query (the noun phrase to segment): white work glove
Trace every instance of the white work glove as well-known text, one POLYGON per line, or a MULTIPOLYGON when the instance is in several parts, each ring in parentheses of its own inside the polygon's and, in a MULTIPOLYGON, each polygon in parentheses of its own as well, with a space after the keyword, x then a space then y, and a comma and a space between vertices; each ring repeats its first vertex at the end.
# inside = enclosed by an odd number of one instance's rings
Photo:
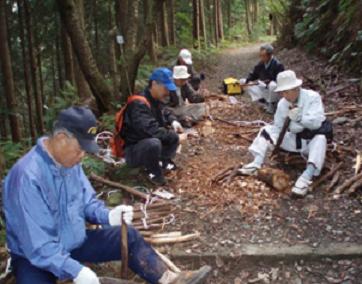
POLYGON ((132 206, 124 205, 120 205, 114 208, 115 209, 110 210, 109 215, 109 224, 112 226, 118 226, 122 224, 122 219, 121 221, 122 214, 126 224, 131 224, 133 219, 133 208, 132 206))
POLYGON ((292 120, 289 125, 289 128, 290 132, 294 133, 295 134, 302 132, 304 129, 303 125, 299 123, 292 120))
POLYGON ((76 284, 100 284, 99 278, 97 276, 92 270, 87 267, 83 267, 76 278, 72 281, 76 284))
POLYGON ((289 110, 288 115, 288 116, 292 121, 299 122, 301 120, 301 116, 300 109, 297 107, 294 108, 289 110))
POLYGON ((184 132, 182 125, 177 121, 175 120, 172 122, 172 126, 175 132, 178 133, 183 133, 183 130, 184 132))

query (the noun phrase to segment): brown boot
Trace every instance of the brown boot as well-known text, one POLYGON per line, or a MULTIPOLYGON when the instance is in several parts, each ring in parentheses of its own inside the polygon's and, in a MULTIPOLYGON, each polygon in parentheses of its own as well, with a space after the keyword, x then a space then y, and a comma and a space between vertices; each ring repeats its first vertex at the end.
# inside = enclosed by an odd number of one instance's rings
POLYGON ((194 271, 189 271, 181 272, 177 278, 171 283, 173 284, 193 284, 204 283, 204 282, 211 270, 211 266, 204 266, 199 269, 200 270, 194 271))

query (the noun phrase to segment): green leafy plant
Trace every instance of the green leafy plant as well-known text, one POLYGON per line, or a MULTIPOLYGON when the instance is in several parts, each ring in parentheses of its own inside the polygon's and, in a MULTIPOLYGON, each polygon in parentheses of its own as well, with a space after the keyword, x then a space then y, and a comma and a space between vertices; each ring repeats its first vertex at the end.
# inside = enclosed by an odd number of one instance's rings
POLYGON ((47 129, 51 129, 53 125, 53 123, 57 115, 61 110, 71 106, 79 104, 79 97, 78 97, 76 88, 71 84, 67 81, 63 90, 61 91, 60 96, 55 97, 53 103, 50 107, 46 113, 44 117, 44 121, 47 129))
POLYGON ((93 172, 98 175, 102 175, 101 176, 105 174, 105 169, 106 167, 104 162, 98 158, 90 155, 88 155, 83 159, 82 164, 83 168, 86 174, 88 175, 93 172))

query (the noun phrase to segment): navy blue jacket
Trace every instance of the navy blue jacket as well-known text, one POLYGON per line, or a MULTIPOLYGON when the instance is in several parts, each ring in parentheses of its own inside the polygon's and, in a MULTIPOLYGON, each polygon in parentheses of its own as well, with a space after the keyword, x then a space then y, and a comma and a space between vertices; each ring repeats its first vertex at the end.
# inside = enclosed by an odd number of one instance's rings
POLYGON ((276 81, 277 76, 279 73, 284 71, 284 66, 277 59, 273 57, 268 67, 266 68, 265 64, 263 62, 259 62, 254 68, 252 72, 248 75, 246 83, 247 82, 259 80, 265 82, 276 81))
POLYGON ((152 97, 148 89, 146 89, 141 95, 145 97, 150 102, 151 108, 142 102, 138 101, 134 101, 127 106, 125 113, 124 120, 120 136, 125 140, 125 147, 133 145, 146 138, 157 138, 166 143, 170 139, 174 140, 174 131, 167 128, 173 121, 177 119, 172 113, 164 110, 164 104, 152 97))

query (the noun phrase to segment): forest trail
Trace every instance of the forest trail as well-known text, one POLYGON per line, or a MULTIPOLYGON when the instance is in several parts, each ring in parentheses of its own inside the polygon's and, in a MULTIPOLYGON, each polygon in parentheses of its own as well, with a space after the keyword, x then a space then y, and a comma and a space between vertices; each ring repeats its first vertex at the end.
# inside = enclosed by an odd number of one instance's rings
MULTIPOLYGON (((214 177, 227 168, 232 168, 249 161, 248 147, 260 129, 259 125, 240 127, 225 123, 225 121, 247 121, 262 120, 269 123, 274 119, 257 104, 253 103, 245 95, 237 96, 238 103, 231 103, 228 97, 222 96, 219 88, 224 78, 231 76, 237 78, 245 77, 258 60, 258 44, 240 48, 226 49, 220 53, 210 71, 206 72, 207 80, 205 84, 214 96, 207 100, 211 110, 211 120, 197 126, 200 137, 191 139, 183 146, 181 154, 177 158, 181 169, 170 175, 172 181, 170 187, 181 199, 175 225, 167 229, 188 232, 197 231, 201 232, 201 243, 178 245, 170 247, 173 251, 189 252, 196 254, 237 254, 244 245, 257 244, 292 246, 303 244, 313 247, 333 243, 356 243, 361 244, 362 236, 360 213, 360 202, 356 198, 344 196, 334 200, 332 193, 325 192, 329 179, 324 187, 320 186, 303 200, 292 200, 288 192, 277 192, 262 182, 253 177, 243 177, 239 176, 219 182, 213 182, 214 177)), ((324 64, 306 56, 303 52, 297 50, 283 51, 275 55, 289 68, 296 70, 298 75, 304 79, 306 87, 312 87, 320 91, 316 78, 312 86, 307 76, 324 77, 327 69, 324 64)), ((243 268, 249 272, 240 272, 240 266, 233 262, 221 265, 210 283, 232 283, 237 275, 244 281, 255 278, 260 270, 270 274, 271 267, 262 263, 243 268)), ((326 283, 325 279, 318 276, 318 271, 328 270, 333 263, 319 259, 316 264, 309 263, 308 269, 313 272, 295 271, 293 265, 281 263, 278 268, 286 273, 278 283, 295 283, 287 277, 308 279, 309 283, 326 283)), ((304 168, 305 162, 299 159, 299 164, 287 164, 276 161, 268 164, 275 168, 282 168, 294 181, 304 168)), ((345 98, 336 94, 324 99, 327 111, 334 110, 336 101, 342 106, 346 103, 345 98)), ((336 125, 336 141, 348 140, 344 127, 336 125)), ((334 165, 340 155, 330 152, 324 173, 334 165)), ((350 163, 346 162, 344 171, 346 175, 342 177, 341 182, 350 174, 350 163)), ((337 280, 339 274, 347 268, 340 265, 333 273, 337 280)), ((352 160, 351 155, 346 155, 342 158, 346 161, 352 160)), ((358 262, 349 262, 350 267, 358 267, 358 262)), ((331 89, 334 85, 331 82, 327 87, 331 89)))
POLYGON ((211 68, 211 73, 210 71, 206 72, 207 78, 205 85, 211 91, 216 93, 219 92, 219 88, 221 83, 223 79, 229 77, 233 77, 240 78, 246 76, 251 70, 256 63, 258 59, 258 53, 260 44, 252 44, 239 48, 231 48, 223 50, 217 57, 217 64, 211 68))

